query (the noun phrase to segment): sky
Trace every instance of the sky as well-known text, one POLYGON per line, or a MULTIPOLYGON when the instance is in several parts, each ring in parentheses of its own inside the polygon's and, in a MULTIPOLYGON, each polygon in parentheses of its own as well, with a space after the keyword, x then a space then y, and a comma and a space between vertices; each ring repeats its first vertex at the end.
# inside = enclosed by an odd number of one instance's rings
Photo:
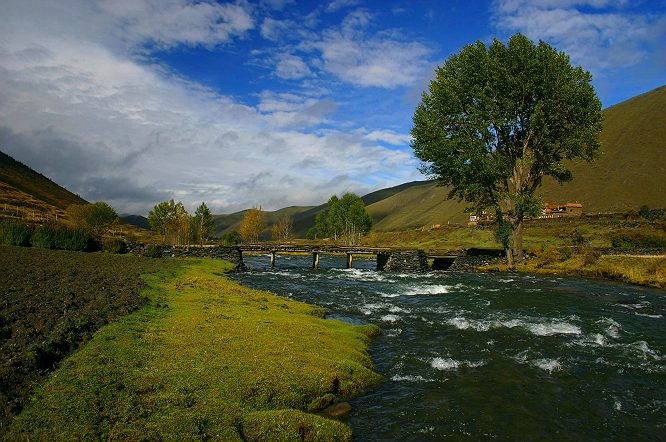
POLYGON ((495 38, 505 41, 519 31, 534 41, 543 40, 570 55, 572 63, 591 71, 596 91, 605 108, 666 83, 666 0, 338 0, 322 1, 272 0, 247 1, 177 0, 1 0, 0 29, 0 149, 89 201, 106 201, 120 213, 146 214, 155 204, 172 198, 183 203, 191 213, 204 201, 213 213, 229 213, 255 206, 271 211, 291 205, 319 205, 335 194, 353 192, 361 194, 423 178, 409 144, 412 116, 438 65, 477 39, 489 44, 495 38))

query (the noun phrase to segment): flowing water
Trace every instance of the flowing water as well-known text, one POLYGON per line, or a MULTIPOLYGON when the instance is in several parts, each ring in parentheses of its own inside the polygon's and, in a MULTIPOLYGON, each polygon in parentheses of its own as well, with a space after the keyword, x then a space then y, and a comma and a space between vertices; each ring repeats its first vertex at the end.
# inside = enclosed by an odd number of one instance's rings
POLYGON ((404 274, 376 272, 374 261, 354 261, 355 269, 345 270, 345 257, 322 256, 318 272, 311 269, 311 257, 279 256, 276 270, 268 269, 268 256, 247 256, 244 261, 255 270, 234 276, 246 285, 325 307, 330 317, 354 323, 376 323, 384 332, 372 342, 371 355, 383 380, 352 401, 353 410, 348 421, 358 441, 420 441, 448 439, 577 440, 666 440, 666 292, 609 282, 519 274, 478 274, 447 272, 404 274))

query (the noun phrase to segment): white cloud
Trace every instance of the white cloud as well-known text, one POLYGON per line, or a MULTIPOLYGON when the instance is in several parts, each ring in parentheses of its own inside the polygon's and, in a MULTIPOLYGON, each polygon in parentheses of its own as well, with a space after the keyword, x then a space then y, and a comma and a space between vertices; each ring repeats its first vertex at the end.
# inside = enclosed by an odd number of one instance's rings
POLYGON ((356 10, 347 15, 338 28, 325 30, 319 40, 302 44, 303 48, 318 51, 322 60, 321 69, 344 81, 358 86, 390 88, 411 85, 421 77, 430 64, 428 58, 433 51, 420 42, 403 40, 398 31, 375 33, 370 32, 368 28, 372 21, 372 15, 363 10, 356 10))
POLYGON ((291 54, 282 54, 277 57, 276 71, 276 75, 285 79, 298 79, 313 75, 307 64, 298 56, 291 54))
POLYGON ((179 45, 214 45, 227 42, 236 36, 241 36, 254 26, 250 12, 245 7, 238 4, 209 2, 193 2, 186 0, 103 0, 99 5, 102 11, 118 20, 117 25, 123 36, 130 44, 139 45, 146 43, 151 43, 163 48, 179 45))
POLYGON ((357 5, 359 2, 359 0, 333 0, 331 1, 330 1, 326 8, 327 13, 328 12, 335 12, 341 9, 357 5))
POLYGON ((646 59, 649 53, 646 47, 663 37, 666 21, 663 16, 659 17, 630 10, 631 3, 623 0, 538 0, 498 0, 494 2, 496 24, 500 29, 513 32, 520 31, 533 40, 544 40, 570 55, 573 62, 593 71, 601 72, 607 69, 621 68, 637 64, 646 59))
POLYGON ((274 41, 279 41, 282 37, 293 25, 293 23, 287 20, 277 20, 270 17, 266 17, 262 23, 260 30, 263 37, 269 40, 274 41))
MULTIPOLYGON (((58 12, 47 3, 36 5, 23 1, 4 5, 0 41, 0 145, 3 150, 87 199, 108 201, 120 212, 144 213, 160 200, 174 197, 182 200, 192 210, 204 200, 218 213, 260 204, 267 210, 298 204, 319 204, 335 192, 367 190, 383 185, 403 182, 416 176, 415 167, 405 170, 405 165, 415 161, 407 152, 385 148, 360 134, 333 131, 308 133, 297 130, 324 122, 338 106, 333 101, 309 96, 265 94, 256 108, 238 103, 205 87, 167 74, 160 67, 138 63, 125 53, 118 36, 118 17, 122 17, 133 40, 154 41, 166 45, 215 43, 235 35, 234 31, 193 35, 178 32, 177 17, 149 19, 141 32, 130 30, 134 23, 126 17, 144 17, 148 2, 118 3, 112 17, 85 3, 60 3, 58 12), (171 27, 176 32, 168 39, 156 23, 171 27), (331 184, 332 177, 346 177, 331 184)), ((186 22, 192 11, 180 8, 186 22)), ((223 23, 237 23, 230 18, 223 23)))
POLYGON ((369 140, 376 141, 381 141, 393 145, 397 146, 404 145, 409 145, 412 139, 410 134, 402 134, 391 131, 385 130, 382 131, 378 130, 374 130, 366 134, 365 138, 369 140))

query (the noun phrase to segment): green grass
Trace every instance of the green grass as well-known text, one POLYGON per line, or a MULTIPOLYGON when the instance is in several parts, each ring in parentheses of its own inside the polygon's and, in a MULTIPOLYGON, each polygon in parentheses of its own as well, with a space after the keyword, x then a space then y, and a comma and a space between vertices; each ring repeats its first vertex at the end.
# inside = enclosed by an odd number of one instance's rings
POLYGON ((248 289, 223 276, 232 266, 219 260, 192 260, 180 270, 144 276, 150 288, 143 293, 152 300, 147 306, 102 328, 85 347, 63 363, 37 392, 32 401, 14 421, 6 440, 155 439, 280 440, 351 440, 351 429, 344 424, 309 413, 319 410, 338 398, 356 394, 378 379, 367 352, 370 336, 378 332, 375 326, 355 326, 338 321, 323 319, 323 309, 264 292, 248 289))

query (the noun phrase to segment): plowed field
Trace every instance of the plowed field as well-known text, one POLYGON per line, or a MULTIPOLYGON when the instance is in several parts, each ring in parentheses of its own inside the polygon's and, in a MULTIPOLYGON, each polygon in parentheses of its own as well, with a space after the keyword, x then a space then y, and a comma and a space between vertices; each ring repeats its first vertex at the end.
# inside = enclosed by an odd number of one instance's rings
POLYGON ((113 319, 135 310, 147 301, 138 292, 145 284, 139 275, 153 272, 160 266, 178 266, 178 260, 157 260, 137 257, 0 246, 0 435, 6 430, 8 423, 24 406, 32 391, 59 362, 88 340, 96 330, 113 319))

